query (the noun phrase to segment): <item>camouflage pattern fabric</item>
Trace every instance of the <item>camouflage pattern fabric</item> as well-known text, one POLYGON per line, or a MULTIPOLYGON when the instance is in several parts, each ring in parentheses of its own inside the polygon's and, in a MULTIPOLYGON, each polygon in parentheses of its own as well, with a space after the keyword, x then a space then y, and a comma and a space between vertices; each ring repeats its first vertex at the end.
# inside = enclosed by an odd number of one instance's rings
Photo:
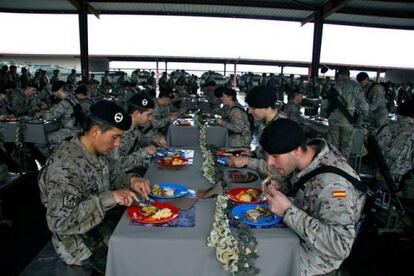
POLYGON ((300 124, 303 124, 304 120, 300 111, 300 106, 292 101, 289 101, 284 108, 283 111, 289 119, 294 121, 300 124))
POLYGON ((11 94, 10 99, 11 105, 14 111, 16 116, 28 115, 32 115, 38 110, 37 106, 37 102, 34 95, 32 96, 26 96, 21 90, 17 89, 11 94))
MULTIPOLYGON (((46 215, 48 226, 52 233, 52 242, 56 251, 61 259, 66 263, 79 265, 93 254, 93 248, 89 248, 83 238, 91 230, 102 223, 108 211, 117 205, 112 194, 112 190, 128 187, 130 176, 112 169, 109 160, 104 156, 90 154, 80 142, 77 136, 64 141, 54 152, 47 161, 39 176, 39 185, 42 203, 47 207, 46 215)), ((108 241, 109 235, 104 241, 108 241)))
POLYGON ((169 106, 163 106, 159 104, 157 100, 154 101, 155 105, 155 106, 152 117, 152 126, 157 130, 163 133, 167 131, 167 128, 170 122, 170 117, 169 119, 170 113, 169 106))
MULTIPOLYGON (((365 200, 365 195, 344 178, 332 173, 323 173, 315 176, 305 183, 303 190, 299 190, 295 197, 292 207, 288 209, 283 219, 287 226, 297 233, 301 239, 300 264, 301 275, 315 275, 328 273, 338 268, 350 252, 356 235, 355 227, 360 217, 365 200)), ((334 166, 359 179, 357 174, 335 148, 322 139, 314 139, 307 144, 316 149, 316 155, 310 164, 300 172, 294 172, 290 180, 291 184, 297 183, 300 177, 323 165, 334 166)))
POLYGON ((389 119, 388 112, 387 103, 385 95, 385 90, 383 86, 379 84, 371 84, 372 86, 369 91, 367 97, 367 101, 369 105, 369 117, 368 115, 370 125, 373 129, 377 129, 386 124, 389 123, 389 119))
POLYGON ((228 115, 224 120, 224 127, 228 129, 229 135, 229 147, 250 147, 251 139, 252 141, 252 136, 250 128, 250 124, 247 113, 242 106, 238 103, 229 110, 228 115))

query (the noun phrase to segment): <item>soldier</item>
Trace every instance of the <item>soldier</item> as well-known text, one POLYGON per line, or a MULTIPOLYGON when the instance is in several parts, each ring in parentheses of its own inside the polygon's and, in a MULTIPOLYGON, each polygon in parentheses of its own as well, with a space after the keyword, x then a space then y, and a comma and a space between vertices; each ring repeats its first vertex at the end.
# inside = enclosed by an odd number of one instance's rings
POLYGON ((7 65, 3 65, 0 71, 0 85, 8 85, 11 81, 11 76, 9 72, 8 71, 8 67, 7 65))
POLYGON ((304 120, 304 119, 300 111, 300 104, 302 103, 303 97, 303 92, 298 89, 294 89, 296 90, 292 91, 291 98, 288 103, 284 106, 283 111, 287 116, 290 119, 300 124, 303 124, 304 120))
POLYGON ((361 185, 357 174, 338 151, 323 139, 316 139, 305 143, 305 136, 301 128, 297 123, 290 120, 281 118, 270 123, 264 130, 259 143, 269 155, 267 162, 270 168, 282 176, 289 177, 286 182, 278 182, 270 184, 268 193, 266 195, 270 210, 275 214, 283 217, 283 222, 290 228, 297 233, 300 238, 300 267, 301 275, 337 275, 336 271, 349 254, 356 236, 356 224, 360 218, 365 199, 364 193, 359 190, 361 185), (292 183, 296 189, 287 195, 295 196, 293 203, 279 189, 292 183), (327 168, 323 166, 330 166, 331 171, 324 171, 316 173, 318 169, 327 168), (306 175, 312 176, 308 179, 306 175))
POLYGON ((25 86, 29 83, 30 83, 31 79, 31 75, 25 67, 22 67, 21 70, 21 74, 19 78, 20 87, 24 87, 25 86))
POLYGON ((149 185, 149 180, 126 174, 120 171, 113 170, 107 156, 115 147, 119 146, 123 133, 130 128, 131 122, 130 116, 114 103, 107 101, 101 101, 91 106, 91 114, 87 119, 83 133, 79 136, 66 139, 55 151, 47 161, 39 176, 39 184, 42 202, 47 209, 46 216, 49 228, 52 232, 52 242, 56 251, 61 259, 68 265, 89 265, 99 272, 104 274, 106 262, 107 245, 111 234, 118 220, 111 220, 112 211, 116 205, 130 206, 132 202, 138 200, 136 192, 148 199, 149 185))
POLYGON ((56 69, 54 71, 53 69, 53 74, 51 79, 50 80, 50 85, 53 86, 53 84, 57 82, 58 80, 59 82, 59 74, 60 70, 56 69))
POLYGON ((75 86, 77 82, 77 78, 76 71, 75 69, 72 69, 70 74, 67 77, 67 82, 69 86, 70 86, 70 85, 74 87, 75 86))
POLYGON ((9 87, 5 87, 2 85, 0 85, 0 120, 9 119, 15 119, 14 112, 14 111, 9 101, 8 96, 9 91, 9 87))
POLYGON ((169 124, 176 120, 178 116, 176 113, 171 113, 169 107, 171 103, 171 96, 170 91, 166 90, 161 90, 157 98, 154 102, 155 106, 154 110, 153 115, 152 125, 155 130, 165 135, 167 131, 169 124))
MULTIPOLYGON (((249 112, 255 120, 263 122, 258 126, 257 140, 259 140, 263 130, 269 123, 280 118, 288 118, 285 114, 279 110, 276 104, 277 95, 273 89, 268 86, 258 86, 249 91, 245 99, 246 102, 249 106, 249 112)), ((256 170, 263 176, 271 174, 274 175, 273 171, 268 171, 265 159, 265 153, 259 145, 253 153, 248 149, 244 149, 244 156, 236 157, 232 157, 229 162, 229 166, 236 167, 242 167, 246 166, 251 169, 256 170)))
POLYGON ((159 90, 159 91, 164 90, 169 90, 170 88, 168 83, 168 79, 167 72, 163 72, 161 77, 158 82, 159 90))
POLYGON ((381 148, 390 172, 395 182, 400 184, 400 196, 405 198, 414 199, 414 183, 412 174, 414 167, 414 101, 407 101, 398 106, 397 111, 398 119, 395 121, 379 129, 378 133, 376 134, 378 143, 381 148))
POLYGON ((370 126, 374 129, 377 129, 384 125, 389 123, 389 119, 387 105, 386 96, 386 92, 384 88, 381 84, 370 81, 367 72, 359 72, 356 78, 361 85, 365 95, 367 101, 369 105, 369 112, 368 117, 370 126))
MULTIPOLYGON (((338 148, 341 153, 348 159, 350 157, 353 140, 354 122, 350 122, 341 110, 337 106, 331 111, 333 104, 327 99, 323 101, 320 114, 324 116, 329 114, 328 120, 329 124, 328 133, 328 141, 338 148)), ((338 79, 334 87, 338 92, 343 101, 346 105, 345 108, 347 109, 351 116, 355 117, 355 115, 360 114, 365 119, 368 115, 368 108, 369 108, 359 84, 349 78, 349 70, 345 68, 340 68, 338 71, 338 79)))
POLYGON ((214 90, 215 90, 217 86, 215 81, 213 80, 208 80, 204 85, 204 94, 208 101, 210 106, 210 111, 213 112, 214 112, 220 109, 221 103, 219 99, 214 94, 214 90))
POLYGON ((25 115, 32 115, 39 110, 34 94, 37 89, 37 86, 33 81, 22 87, 22 90, 18 89, 14 90, 12 94, 10 95, 10 99, 11 105, 17 117, 25 115))
MULTIPOLYGON (((125 133, 120 146, 111 153, 111 157, 118 162, 120 169, 126 172, 138 167, 146 167, 145 161, 151 156, 155 154, 157 150, 157 148, 151 144, 152 137, 145 137, 143 128, 151 121, 154 108, 154 103, 152 99, 146 95, 142 94, 139 94, 132 97, 128 102, 128 114, 130 114, 132 121, 131 128, 125 133)), ((157 142, 158 137, 154 137, 154 142, 157 142)))
POLYGON ((60 120, 62 127, 58 130, 47 134, 48 140, 51 144, 57 144, 63 141, 67 137, 74 135, 83 127, 84 119, 82 115, 82 110, 77 99, 69 94, 65 85, 65 81, 57 81, 52 88, 54 96, 61 101, 48 110, 42 112, 35 115, 35 117, 40 117, 46 120, 60 120), (81 114, 77 114, 76 112, 81 112, 81 114))
POLYGON ((226 88, 223 90, 223 94, 220 99, 224 105, 228 108, 228 115, 222 119, 220 118, 217 119, 217 124, 224 126, 228 130, 229 134, 229 147, 249 147, 252 139, 252 132, 248 114, 246 110, 240 104, 237 100, 236 95, 236 91, 232 89, 226 88))
POLYGON ((14 65, 10 65, 9 70, 10 78, 10 82, 12 85, 12 87, 17 88, 18 86, 19 81, 19 77, 17 73, 17 67, 14 65))

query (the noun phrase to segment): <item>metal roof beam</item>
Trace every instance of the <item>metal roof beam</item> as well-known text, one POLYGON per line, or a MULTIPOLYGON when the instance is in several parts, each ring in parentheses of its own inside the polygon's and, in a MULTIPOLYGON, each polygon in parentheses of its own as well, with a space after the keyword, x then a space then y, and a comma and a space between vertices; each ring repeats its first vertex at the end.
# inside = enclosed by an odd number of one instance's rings
POLYGON ((323 21, 332 14, 343 8, 346 4, 352 1, 353 0, 330 0, 324 4, 320 9, 319 11, 314 11, 301 22, 301 26, 305 25, 306 23, 313 22, 315 21, 317 12, 320 12, 321 20, 323 21))
POLYGON ((348 7, 341 9, 339 13, 344 14, 355 15, 372 16, 379 17, 398 18, 413 19, 414 17, 414 12, 412 11, 397 11, 388 9, 386 10, 381 10, 361 9, 357 9, 348 7))
POLYGON ((93 6, 88 3, 88 1, 82 0, 67 0, 67 2, 68 2, 78 10, 79 13, 81 11, 86 7, 87 14, 88 13, 95 15, 99 20, 100 15, 99 11, 96 10, 93 6))

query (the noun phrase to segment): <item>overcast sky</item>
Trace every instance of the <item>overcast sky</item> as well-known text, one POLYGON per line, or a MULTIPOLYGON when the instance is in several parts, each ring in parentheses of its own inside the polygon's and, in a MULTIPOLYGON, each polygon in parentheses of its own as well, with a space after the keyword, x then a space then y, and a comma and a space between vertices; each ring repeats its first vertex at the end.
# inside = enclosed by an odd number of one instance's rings
MULTIPOLYGON (((301 61, 311 61, 312 49, 313 24, 307 24, 301 28, 300 23, 279 21, 196 17, 101 15, 100 19, 89 15, 89 54, 94 55, 144 55, 246 58, 301 61)), ((321 62, 414 68, 414 31, 353 27, 333 25, 324 25, 321 58, 321 62)), ((0 44, 0 53, 61 54, 79 54, 78 16, 74 15, 0 14, 0 26, 2 26, 2 40, 0 44)))

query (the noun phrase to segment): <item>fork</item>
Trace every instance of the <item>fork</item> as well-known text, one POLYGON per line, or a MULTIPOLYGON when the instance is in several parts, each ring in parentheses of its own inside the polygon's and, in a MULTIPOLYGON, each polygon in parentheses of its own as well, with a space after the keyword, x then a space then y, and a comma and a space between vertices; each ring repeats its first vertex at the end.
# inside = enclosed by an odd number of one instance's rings
POLYGON ((267 200, 266 195, 268 191, 268 185, 270 184, 271 180, 271 176, 267 176, 261 183, 261 185, 264 185, 264 188, 262 192, 257 198, 257 199, 261 201, 263 200, 267 200))

